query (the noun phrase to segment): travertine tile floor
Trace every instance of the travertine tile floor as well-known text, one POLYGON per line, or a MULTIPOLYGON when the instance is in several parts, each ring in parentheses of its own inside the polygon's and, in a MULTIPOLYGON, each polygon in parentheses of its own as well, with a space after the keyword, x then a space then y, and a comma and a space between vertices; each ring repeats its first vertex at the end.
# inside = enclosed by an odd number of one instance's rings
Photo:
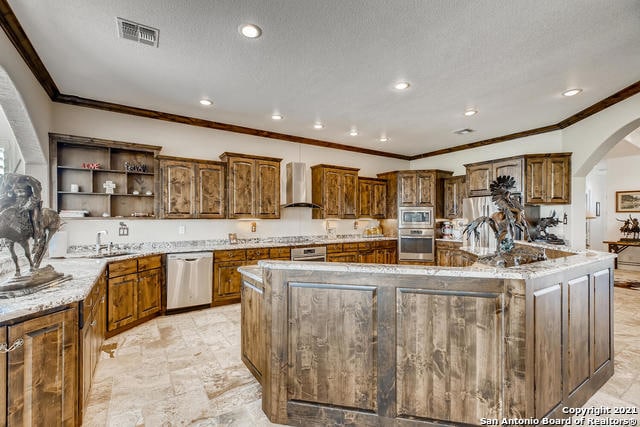
MULTIPOLYGON (((233 305, 158 318, 106 341, 96 371, 83 426, 112 426, 116 427, 139 426, 265 426, 272 425, 261 410, 261 388, 240 360, 240 305, 233 305)), ((615 288, 615 374, 585 406, 632 406, 640 408, 640 291, 622 288, 615 288)))

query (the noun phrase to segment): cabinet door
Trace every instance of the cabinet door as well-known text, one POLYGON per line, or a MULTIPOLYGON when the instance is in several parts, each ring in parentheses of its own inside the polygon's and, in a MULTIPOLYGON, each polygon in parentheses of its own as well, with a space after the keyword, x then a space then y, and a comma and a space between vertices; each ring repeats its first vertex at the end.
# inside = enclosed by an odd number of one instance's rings
POLYGON ((81 365, 80 373, 81 372, 79 397, 81 400, 81 411, 85 407, 92 381, 93 375, 93 361, 95 357, 93 353, 95 340, 94 337, 94 327, 92 323, 96 322, 95 317, 95 312, 92 310, 85 318, 85 322, 84 327, 80 330, 81 338, 80 343, 82 356, 80 361, 81 365))
POLYGON ((447 249, 441 248, 437 248, 437 265, 440 266, 451 266, 451 251, 447 249))
MULTIPOLYGON (((0 352, 0 384, 4 385, 0 389, 0 425, 7 425, 6 421, 6 417, 7 413, 6 409, 7 395, 6 397, 7 388, 5 385, 7 384, 6 353, 0 352)), ((6 327, 0 327, 0 342, 8 344, 6 345, 10 345, 13 343, 7 343, 7 336, 6 327)))
POLYGON ((255 216, 259 218, 280 218, 280 163, 271 161, 261 160, 256 160, 256 209, 255 216))
POLYGON ((416 173, 401 173, 398 177, 398 206, 417 206, 417 177, 416 173))
POLYGON ((241 325, 241 349, 242 359, 262 385, 262 374, 264 373, 266 358, 266 345, 265 340, 266 328, 264 320, 264 311, 263 304, 264 294, 263 290, 256 287, 251 284, 242 286, 241 325))
POLYGON ((523 173, 524 165, 523 158, 518 158, 516 159, 512 159, 494 162, 493 165, 493 179, 495 179, 499 176, 507 175, 512 176, 515 180, 515 184, 514 189, 511 190, 512 193, 522 193, 523 189, 523 173))
POLYGON ((552 157, 545 159, 547 163, 546 172, 547 187, 546 194, 546 203, 568 204, 571 203, 571 179, 570 156, 560 156, 558 157, 552 157))
POLYGON ((417 191, 417 205, 419 206, 434 205, 435 201, 435 187, 436 176, 435 172, 430 172, 426 173, 422 172, 418 172, 416 177, 417 191))
POLYGON ((370 213, 371 217, 383 219, 386 215, 386 206, 387 190, 386 183, 376 182, 371 185, 371 211, 370 213))
POLYGON ((16 426, 42 426, 47 425, 74 426, 78 423, 77 379, 78 327, 76 310, 72 308, 30 320, 8 327, 8 342, 12 343, 19 339, 23 339, 23 345, 8 354, 7 425, 16 426))
POLYGON ((324 204, 324 218, 339 218, 341 212, 340 208, 341 198, 341 194, 340 189, 342 185, 342 174, 340 170, 326 169, 324 172, 324 185, 321 190, 324 194, 323 200, 324 204))
POLYGON ((372 185, 370 181, 364 180, 358 180, 358 197, 359 201, 358 206, 358 217, 371 217, 372 203, 372 185))
POLYGON ((214 263, 213 303, 211 304, 214 306, 232 303, 240 301, 242 277, 237 268, 241 266, 246 265, 246 261, 235 261, 233 262, 228 262, 214 263))
POLYGON ((357 173, 347 172, 343 172, 342 181, 342 187, 340 188, 341 194, 341 203, 342 207, 341 218, 357 218, 358 187, 358 178, 357 173))
POLYGON ((462 201, 466 195, 465 176, 458 176, 444 179, 444 216, 448 218, 458 218, 462 216, 462 201))
POLYGON ((358 255, 358 262, 361 263, 376 263, 376 254, 374 250, 370 250, 365 252, 360 252, 358 255))
POLYGON ((226 202, 226 169, 224 165, 216 164, 199 164, 197 167, 197 185, 198 201, 197 218, 225 218, 226 212, 225 208, 226 202))
POLYGON ((195 187, 193 166, 187 162, 169 161, 161 161, 162 179, 163 207, 163 218, 190 218, 194 217, 195 211, 195 187))
POLYGON ((532 203, 537 204, 545 202, 546 178, 547 173, 546 168, 546 162, 544 158, 526 158, 526 203, 532 203))
POLYGON ((467 193, 469 197, 490 195, 490 184, 493 179, 493 174, 492 176, 493 169, 491 163, 484 163, 486 164, 473 165, 467 166, 466 171, 467 193))
POLYGON ((108 282, 108 305, 107 309, 108 315, 107 330, 112 331, 137 320, 137 290, 138 274, 137 273, 109 279, 108 282))
POLYGON ((253 217, 255 214, 254 206, 255 194, 254 160, 238 158, 231 158, 229 161, 229 178, 228 187, 229 211, 228 218, 253 217))
POLYGON ((139 319, 161 311, 161 296, 162 274, 162 269, 158 268, 138 273, 138 284, 137 307, 137 316, 139 319))

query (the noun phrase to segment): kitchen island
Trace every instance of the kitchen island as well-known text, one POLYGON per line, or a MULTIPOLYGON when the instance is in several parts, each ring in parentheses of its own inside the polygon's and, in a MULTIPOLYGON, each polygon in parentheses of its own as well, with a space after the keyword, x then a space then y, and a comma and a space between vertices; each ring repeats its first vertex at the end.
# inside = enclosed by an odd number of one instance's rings
POLYGON ((272 422, 293 425, 401 425, 482 424, 482 420, 563 418, 562 408, 582 406, 613 374, 613 254, 588 251, 506 269, 476 265, 464 268, 261 261, 258 267, 241 268, 244 278, 242 304, 242 358, 263 386, 263 410, 272 422))

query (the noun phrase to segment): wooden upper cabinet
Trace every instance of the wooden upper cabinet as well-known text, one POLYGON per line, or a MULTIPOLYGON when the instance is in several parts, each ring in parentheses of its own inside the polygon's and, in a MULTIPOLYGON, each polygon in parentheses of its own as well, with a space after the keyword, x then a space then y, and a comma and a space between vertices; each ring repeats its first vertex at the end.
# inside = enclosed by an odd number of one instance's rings
POLYGON ((163 206, 161 210, 163 218, 225 218, 226 206, 225 188, 226 176, 226 165, 220 162, 160 156, 162 202, 163 206))
POLYGON ((417 178, 416 173, 412 172, 403 172, 398 174, 398 206, 416 206, 418 202, 417 187, 417 178))
POLYGON ((160 165, 162 176, 162 184, 163 218, 192 218, 195 213, 195 177, 193 165, 183 161, 161 160, 160 165))
POLYGON ((398 206, 427 206, 434 205, 436 201, 436 171, 406 171, 398 173, 398 206))
POLYGON ((490 184, 494 178, 493 177, 493 166, 491 162, 486 163, 476 164, 470 165, 466 165, 466 173, 467 193, 469 197, 490 195, 490 184))
POLYGON ((226 182, 226 166, 217 162, 215 164, 205 163, 197 165, 197 180, 198 206, 197 212, 199 218, 226 218, 226 212, 225 188, 226 182))
POLYGON ((548 153, 521 156, 465 165, 466 169, 467 192, 469 197, 490 195, 490 183, 499 176, 508 175, 515 179, 515 185, 511 193, 524 194, 524 203, 535 204, 569 204, 571 200, 571 153, 548 153))
POLYGON ((281 159, 225 152, 219 157, 227 163, 228 173, 227 185, 228 199, 228 218, 280 218, 280 165, 281 159))
POLYGON ((436 171, 418 171, 416 174, 416 197, 417 195, 416 205, 419 206, 435 205, 436 201, 436 171))
POLYGON ((358 207, 358 217, 377 218, 385 218, 386 212, 386 195, 387 191, 386 186, 386 180, 382 179, 368 178, 358 178, 358 192, 359 196, 358 207))
POLYGON ((342 218, 357 218, 358 188, 358 176, 356 170, 355 173, 347 172, 342 174, 342 218))
POLYGON ((280 161, 276 161, 256 160, 257 177, 256 188, 256 216, 260 218, 280 218, 280 161))
POLYGON ((356 218, 359 198, 358 191, 358 169, 331 165, 316 165, 311 167, 312 173, 312 201, 317 204, 323 207, 323 209, 313 209, 312 214, 312 219, 333 218, 356 218))
POLYGON ((537 204, 571 204, 571 153, 552 153, 554 154, 532 155, 526 156, 526 203, 537 204))
POLYGON ((236 218, 244 216, 251 217, 254 215, 253 204, 255 197, 255 176, 254 161, 251 159, 237 158, 230 158, 228 162, 229 175, 228 182, 229 218, 236 218))
POLYGON ((462 201, 466 196, 466 177, 464 176, 457 176, 444 179, 444 208, 443 213, 446 218, 458 218, 462 217, 462 201))
POLYGON ((498 177, 507 175, 513 177, 515 181, 515 185, 511 192, 521 194, 523 190, 524 159, 520 157, 521 158, 516 158, 493 162, 493 177, 494 181, 498 177))

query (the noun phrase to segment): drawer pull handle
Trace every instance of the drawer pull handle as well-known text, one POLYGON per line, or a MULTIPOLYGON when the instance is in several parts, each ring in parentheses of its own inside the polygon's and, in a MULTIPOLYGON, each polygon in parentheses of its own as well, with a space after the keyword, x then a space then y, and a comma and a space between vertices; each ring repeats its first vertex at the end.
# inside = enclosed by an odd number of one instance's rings
POLYGON ((23 346, 24 342, 23 338, 18 338, 12 345, 8 347, 6 343, 1 343, 0 346, 0 353, 8 353, 19 348, 23 346))

